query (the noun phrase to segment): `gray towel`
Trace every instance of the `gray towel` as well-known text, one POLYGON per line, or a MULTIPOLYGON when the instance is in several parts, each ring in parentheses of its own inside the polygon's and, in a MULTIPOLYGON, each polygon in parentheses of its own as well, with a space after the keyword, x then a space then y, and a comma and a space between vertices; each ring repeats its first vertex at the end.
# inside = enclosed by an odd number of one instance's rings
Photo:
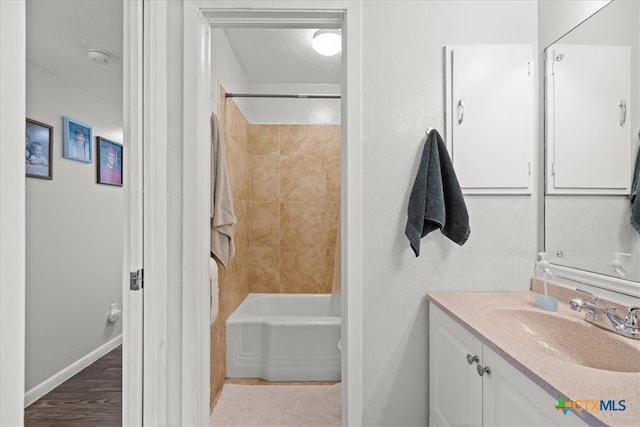
POLYGON ((427 136, 416 178, 411 192, 408 207, 408 220, 405 229, 405 233, 416 256, 419 256, 420 246, 420 239, 435 229, 441 229, 442 234, 459 245, 464 245, 470 234, 469 217, 462 193, 449 156, 442 138, 436 130, 431 130, 427 136))
POLYGON ((635 169, 633 181, 631 189, 631 195, 630 200, 632 205, 631 212, 631 216, 630 221, 632 226, 640 233, 640 165, 640 146, 638 152, 636 159, 635 165, 635 169))
POLYGON ((211 118, 212 133, 211 146, 211 190, 210 225, 211 229, 210 240, 210 253, 227 269, 235 251, 235 247, 233 237, 235 225, 237 221, 234 212, 230 181, 227 171, 227 167, 223 137, 223 131, 217 116, 213 114, 211 118))

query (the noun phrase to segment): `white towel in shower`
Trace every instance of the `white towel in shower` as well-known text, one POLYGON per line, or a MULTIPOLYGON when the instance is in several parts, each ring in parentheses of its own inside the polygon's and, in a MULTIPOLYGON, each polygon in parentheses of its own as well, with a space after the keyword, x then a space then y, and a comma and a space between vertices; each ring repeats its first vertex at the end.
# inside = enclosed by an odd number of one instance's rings
POLYGON ((218 266, 216 260, 212 257, 210 257, 210 323, 212 326, 218 316, 219 308, 219 299, 218 270, 218 266))
POLYGON ((211 209, 210 213, 211 219, 211 230, 210 247, 211 255, 216 257, 226 269, 234 254, 235 250, 233 236, 236 219, 234 212, 232 195, 227 168, 222 129, 218 117, 212 113, 211 123, 212 127, 211 154, 211 209))

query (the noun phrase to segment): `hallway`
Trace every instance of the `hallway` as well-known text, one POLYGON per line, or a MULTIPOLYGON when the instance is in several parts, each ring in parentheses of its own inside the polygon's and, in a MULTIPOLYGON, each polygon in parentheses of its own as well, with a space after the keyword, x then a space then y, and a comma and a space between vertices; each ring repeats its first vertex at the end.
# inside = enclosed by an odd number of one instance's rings
POLYGON ((24 423, 25 427, 48 427, 52 426, 79 427, 98 426, 103 427, 122 426, 122 345, 115 349, 44 396, 25 409, 24 423))

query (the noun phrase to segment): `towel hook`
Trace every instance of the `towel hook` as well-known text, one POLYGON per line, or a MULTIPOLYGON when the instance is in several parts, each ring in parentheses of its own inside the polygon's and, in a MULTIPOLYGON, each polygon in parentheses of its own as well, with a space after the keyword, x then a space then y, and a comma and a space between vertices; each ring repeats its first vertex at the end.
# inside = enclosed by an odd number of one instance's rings
MULTIPOLYGON (((428 127, 425 132, 426 132, 427 137, 434 128, 430 127, 428 127)), ((640 134, 640 131, 639 132, 640 134)))

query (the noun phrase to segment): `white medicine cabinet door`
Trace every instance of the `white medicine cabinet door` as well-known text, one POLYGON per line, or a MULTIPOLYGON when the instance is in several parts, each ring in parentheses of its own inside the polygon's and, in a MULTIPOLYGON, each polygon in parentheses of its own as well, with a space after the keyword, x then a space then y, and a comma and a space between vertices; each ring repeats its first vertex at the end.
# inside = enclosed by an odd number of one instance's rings
POLYGON ((536 131, 535 126, 535 78, 532 48, 527 45, 451 45, 445 47, 446 82, 446 137, 456 174, 464 193, 471 194, 530 194, 532 182, 532 161, 536 131))
POLYGON ((547 99, 547 193, 555 194, 628 194, 631 181, 631 144, 630 121, 631 114, 630 95, 631 52, 629 46, 579 45, 555 45, 546 51, 547 99))

